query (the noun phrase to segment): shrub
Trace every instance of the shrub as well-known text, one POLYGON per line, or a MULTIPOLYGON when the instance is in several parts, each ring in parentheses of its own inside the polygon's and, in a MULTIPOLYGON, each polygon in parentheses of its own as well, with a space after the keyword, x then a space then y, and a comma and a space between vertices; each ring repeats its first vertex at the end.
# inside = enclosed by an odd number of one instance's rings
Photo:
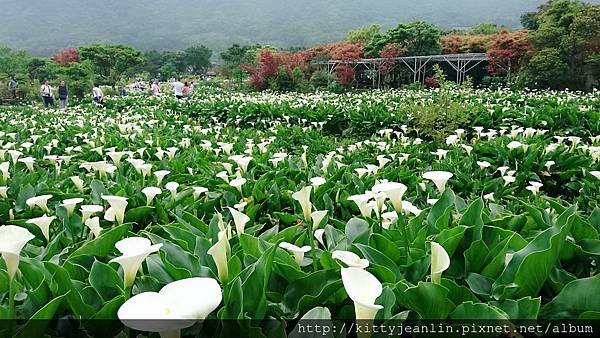
POLYGON ((443 142, 446 137, 462 126, 466 125, 469 119, 469 109, 461 97, 453 97, 452 90, 455 86, 452 82, 447 80, 440 67, 436 64, 435 69, 435 77, 433 78, 440 87, 434 90, 439 91, 439 95, 433 95, 434 101, 421 104, 414 104, 410 106, 408 113, 412 115, 413 123, 420 131, 423 136, 429 137, 437 141, 443 142))

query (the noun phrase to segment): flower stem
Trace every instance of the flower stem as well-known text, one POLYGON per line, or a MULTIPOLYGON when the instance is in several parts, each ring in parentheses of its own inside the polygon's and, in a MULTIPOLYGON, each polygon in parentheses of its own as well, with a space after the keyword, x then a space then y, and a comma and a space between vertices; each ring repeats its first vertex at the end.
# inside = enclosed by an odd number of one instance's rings
POLYGON ((9 289, 8 310, 8 318, 11 322, 16 319, 16 314, 14 301, 15 295, 14 285, 13 278, 9 278, 9 289))
POLYGON ((311 225, 307 227, 307 234, 309 238, 309 242, 311 247, 312 259, 312 263, 314 271, 316 272, 318 268, 317 265, 316 258, 316 252, 313 233, 313 224, 308 222, 307 223, 311 225))
POLYGON ((125 287, 124 293, 125 299, 125 301, 129 300, 131 296, 132 288, 132 286, 127 286, 129 287, 125 287))
POLYGON ((408 236, 407 226, 408 227, 406 220, 403 216, 402 220, 402 224, 401 229, 403 235, 402 235, 404 239, 404 244, 406 253, 406 257, 407 265, 409 264, 411 260, 410 257, 409 245, 408 236))

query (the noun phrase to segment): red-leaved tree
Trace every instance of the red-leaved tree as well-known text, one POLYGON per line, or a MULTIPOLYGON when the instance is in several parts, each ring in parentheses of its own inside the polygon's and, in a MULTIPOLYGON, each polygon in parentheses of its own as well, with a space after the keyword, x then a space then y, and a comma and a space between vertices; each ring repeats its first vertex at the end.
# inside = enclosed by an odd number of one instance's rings
POLYGON ((309 66, 310 60, 310 54, 304 50, 299 52, 286 52, 276 53, 275 57, 279 66, 283 66, 283 67, 290 75, 295 69, 299 69, 303 71, 309 66))
POLYGON ((60 50, 52 56, 52 60, 53 60, 59 64, 65 66, 73 62, 78 62, 80 58, 77 49, 73 48, 66 48, 60 50))
POLYGON ((250 74, 249 80, 252 86, 256 90, 262 90, 266 89, 269 79, 277 76, 281 69, 291 75, 294 70, 298 68, 303 71, 308 67, 310 59, 309 53, 305 52, 290 52, 274 53, 273 51, 265 49, 260 52, 258 58, 258 67, 254 67, 249 65, 240 65, 241 68, 250 74))
POLYGON ((528 30, 522 30, 514 32, 510 32, 506 30, 502 31, 494 35, 489 42, 487 54, 488 62, 488 70, 491 74, 496 75, 505 74, 510 66, 511 71, 516 71, 522 66, 533 50, 528 34, 528 30))
MULTIPOLYGON (((360 59, 364 57, 363 46, 361 43, 355 43, 340 42, 319 46, 312 48, 307 51, 312 59, 326 59, 348 61, 360 59)), ((351 64, 338 64, 335 69, 337 81, 342 85, 346 86, 351 84, 355 78, 355 71, 351 64)))
POLYGON ((442 50, 443 54, 475 53, 482 53, 487 51, 487 47, 489 43, 493 36, 489 35, 482 35, 446 35, 441 38, 442 50))
POLYGON ((392 69, 396 62, 397 61, 393 59, 404 55, 408 50, 399 44, 395 43, 392 43, 385 46, 380 53, 381 58, 385 59, 379 64, 378 69, 379 73, 383 76, 386 76, 392 69))

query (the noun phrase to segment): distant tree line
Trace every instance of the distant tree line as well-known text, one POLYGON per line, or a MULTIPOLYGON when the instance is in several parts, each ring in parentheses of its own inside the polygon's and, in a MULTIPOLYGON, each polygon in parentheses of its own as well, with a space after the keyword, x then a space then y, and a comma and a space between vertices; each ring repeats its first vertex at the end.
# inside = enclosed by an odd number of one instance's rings
MULTIPOLYGON (((251 60, 236 60, 249 75, 249 82, 255 90, 267 89, 280 90, 290 89, 299 90, 303 88, 332 84, 344 87, 356 84, 358 75, 352 66, 338 65, 333 74, 325 73, 310 66, 310 61, 333 59, 348 60, 363 58, 385 58, 378 66, 379 76, 390 84, 402 76, 400 67, 394 67, 394 57, 408 56, 465 53, 486 53, 488 58, 487 70, 490 74, 483 79, 484 84, 503 84, 517 87, 588 90, 597 86, 600 75, 600 6, 573 0, 551 0, 539 7, 537 11, 523 14, 521 19, 524 29, 515 31, 489 23, 484 23, 465 30, 452 30, 444 32, 432 24, 421 21, 402 24, 383 32, 379 24, 359 28, 348 33, 344 41, 316 47, 300 51, 281 51, 261 50, 257 57, 251 60)), ((235 45, 229 50, 238 52, 244 49, 235 45)), ((429 83, 436 83, 430 78, 429 83)))
MULTIPOLYGON (((384 59, 377 67, 377 75, 386 87, 400 84, 399 79, 408 78, 401 67, 395 67, 394 57, 422 55, 466 53, 487 53, 487 75, 482 84, 501 84, 520 87, 588 90, 597 86, 600 75, 600 5, 587 4, 576 0, 549 0, 534 12, 522 14, 521 21, 524 29, 515 31, 489 23, 483 23, 468 29, 444 31, 429 23, 422 21, 401 23, 385 32, 378 23, 349 32, 343 41, 308 48, 296 47, 280 50, 272 46, 235 44, 220 54, 219 75, 234 85, 243 86, 247 85, 256 90, 307 90, 325 86, 342 90, 357 83, 366 74, 358 74, 353 67, 340 65, 331 73, 313 66, 312 61, 335 59, 346 60, 375 57, 384 59)), ((165 80, 182 75, 202 76, 212 67, 212 50, 202 45, 193 46, 181 51, 140 51, 125 45, 92 44, 73 48, 62 49, 50 58, 33 57, 24 51, 0 47, 0 81, 5 84, 13 76, 18 82, 22 96, 36 96, 40 82, 46 79, 53 81, 66 80, 72 95, 79 96, 88 94, 94 82, 111 86, 121 85, 127 80, 137 76, 165 80)), ((0 96, 6 96, 6 85, 1 85, 0 96)), ((429 78, 425 84, 435 85, 435 79, 429 78)))
POLYGON ((71 96, 79 96, 90 95, 91 89, 94 83, 113 87, 125 84, 129 79, 139 76, 164 80, 177 76, 186 75, 201 76, 211 67, 212 51, 203 45, 192 46, 183 51, 172 52, 168 51, 159 52, 155 51, 142 52, 131 47, 123 45, 90 44, 76 48, 61 49, 50 58, 33 57, 23 50, 13 50, 7 47, 0 47, 0 98, 9 96, 7 82, 14 78, 18 83, 18 96, 22 98, 33 98, 38 96, 39 87, 41 82, 47 79, 55 86, 62 80, 66 82, 71 96))

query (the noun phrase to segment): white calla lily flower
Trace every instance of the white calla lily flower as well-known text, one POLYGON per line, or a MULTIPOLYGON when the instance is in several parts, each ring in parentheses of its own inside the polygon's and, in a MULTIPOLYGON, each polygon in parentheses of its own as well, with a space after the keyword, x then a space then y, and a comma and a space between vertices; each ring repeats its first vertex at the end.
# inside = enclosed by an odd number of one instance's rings
POLYGON ((161 189, 157 187, 147 187, 143 189, 142 188, 142 193, 145 195, 146 199, 146 205, 148 206, 152 205, 152 202, 154 198, 162 193, 161 189))
POLYGON ((487 161, 477 161, 477 165, 481 168, 479 169, 484 169, 490 167, 491 165, 491 163, 487 161))
POLYGON ((48 242, 50 241, 50 237, 49 233, 50 225, 56 218, 55 216, 51 216, 43 215, 43 216, 35 218, 30 219, 25 223, 33 224, 39 227, 43 235, 48 242))
POLYGON ((26 157, 18 160, 18 162, 20 162, 26 165, 26 169, 27 168, 29 172, 34 172, 34 164, 36 159, 32 157, 26 157))
POLYGON ((26 200, 26 204, 31 208, 38 207, 45 212, 49 212, 47 205, 48 200, 52 198, 52 195, 41 195, 39 196, 35 196, 30 198, 26 200))
POLYGON ((299 266, 302 266, 302 261, 303 263, 305 253, 310 251, 311 247, 307 245, 302 247, 299 247, 291 243, 285 242, 280 242, 279 247, 288 251, 293 254, 295 260, 299 266))
POLYGON ((167 170, 157 170, 159 171, 155 171, 154 174, 157 180, 157 185, 160 186, 164 177, 170 174, 171 172, 167 170))
POLYGON ((158 292, 144 292, 136 295, 128 300, 118 309, 117 316, 125 326, 136 330, 150 332, 158 332, 162 338, 180 337, 180 330, 193 325, 198 321, 203 320, 218 307, 222 300, 222 291, 217 281, 211 278, 199 277, 194 277, 176 281, 166 285, 158 292))
POLYGON ((203 187, 192 187, 193 191, 193 196, 194 200, 198 199, 200 196, 200 195, 209 191, 207 188, 203 187))
POLYGON ((115 245, 116 248, 122 255, 109 261, 110 263, 115 262, 121 266, 123 270, 124 284, 125 288, 129 288, 133 285, 136 276, 142 264, 149 255, 156 252, 164 245, 161 243, 153 245, 149 239, 141 237, 129 237, 118 241, 115 245))
POLYGON ((324 238, 325 229, 316 229, 314 232, 314 236, 321 245, 325 248, 326 248, 325 242, 323 236, 324 238))
POLYGON ((82 214, 82 221, 85 225, 85 221, 91 216, 97 213, 104 211, 103 207, 99 205, 81 205, 80 210, 82 214))
POLYGON ((253 159, 252 157, 246 156, 236 155, 234 155, 229 157, 229 159, 234 161, 242 171, 244 173, 246 173, 248 169, 249 164, 253 159))
POLYGON ((441 276, 443 272, 449 268, 450 263, 450 259, 445 249, 439 244, 435 242, 431 242, 431 281, 436 284, 441 284, 441 276))
POLYGON ((525 188, 533 193, 533 195, 537 195, 539 193, 540 189, 543 185, 542 183, 534 181, 529 181, 529 183, 530 185, 525 188))
POLYGON ((2 174, 3 182, 6 182, 10 177, 10 173, 9 169, 10 165, 10 162, 6 161, 7 162, 2 162, 0 165, 0 171, 2 174))
POLYGON ((373 205, 368 202, 373 198, 373 194, 370 192, 366 192, 368 193, 362 194, 349 196, 347 199, 353 201, 358 207, 360 211, 362 216, 366 218, 370 218, 373 210, 373 205))
POLYGON ((440 194, 442 194, 445 190, 447 181, 454 176, 453 175, 453 174, 449 172, 445 171, 430 171, 423 174, 423 178, 430 180, 435 184, 440 194))
POLYGON ((381 192, 385 194, 390 200, 395 210, 398 212, 402 211, 402 200, 403 196, 407 190, 407 188, 404 184, 395 182, 383 182, 385 183, 380 183, 373 186, 371 190, 375 193, 379 193, 381 192))
POLYGON ((68 216, 72 215, 76 206, 84 201, 84 199, 82 198, 73 198, 64 200, 63 201, 61 205, 62 206, 67 210, 67 214, 68 216))
POLYGON ((107 154, 111 159, 116 167, 119 167, 120 165, 121 158, 127 153, 123 151, 111 151, 113 152, 108 152, 107 154))
POLYGON ((235 179, 230 181, 229 184, 231 186, 236 188, 240 193, 241 194, 243 194, 242 190, 242 186, 248 181, 244 178, 237 178, 235 179))
POLYGON ((312 186, 316 189, 317 187, 326 183, 326 179, 322 177, 314 177, 310 179, 311 183, 312 186))
POLYGON ((319 228, 320 225, 323 220, 328 213, 328 210, 318 210, 320 211, 315 211, 311 213, 312 227, 313 231, 319 228))
POLYGON ((117 224, 122 224, 124 220, 125 211, 128 203, 126 197, 116 196, 110 196, 102 195, 101 197, 109 203, 110 207, 105 211, 104 219, 113 222, 116 220, 117 224))
POLYGON ((84 189, 84 181, 78 176, 74 176, 70 177, 71 180, 76 187, 77 189, 80 193, 83 193, 84 189))
POLYGON ((18 269, 20 254, 25 245, 31 240, 36 237, 27 229, 22 227, 11 225, 4 225, 0 227, 0 253, 5 262, 7 271, 9 277, 9 281, 12 281, 18 269))
POLYGON ((367 268, 369 265, 369 261, 366 259, 362 259, 356 254, 354 252, 341 250, 334 250, 332 253, 332 258, 340 261, 344 263, 345 267, 353 267, 363 269, 367 268))
POLYGON ((311 190, 312 192, 312 186, 306 186, 298 191, 292 194, 292 198, 297 201, 298 201, 302 209, 303 215, 305 221, 309 221, 311 218, 312 204, 310 200, 311 190))
POLYGON ((234 208, 228 207, 227 207, 229 210, 233 218, 236 230, 236 232, 238 236, 243 233, 246 225, 250 220, 250 218, 245 214, 241 212, 234 208))
POLYGON ((342 281, 347 294, 354 303, 355 307, 355 316, 357 320, 374 320, 376 313, 384 307, 375 303, 376 299, 380 296, 383 290, 381 282, 376 277, 366 270, 354 267, 341 268, 342 281))
POLYGON ((175 200, 177 195, 177 190, 179 187, 179 183, 175 182, 169 182, 165 184, 165 188, 171 193, 172 200, 175 200))
POLYGON ((102 230, 100 226, 100 221, 99 217, 92 217, 94 218, 89 218, 84 221, 84 223, 90 230, 94 236, 94 238, 97 238, 100 234, 102 230))
POLYGON ((212 246, 208 249, 207 254, 211 255, 217 267, 217 271, 220 282, 225 282, 228 278, 229 273, 228 268, 228 253, 230 249, 227 234, 225 230, 219 232, 218 237, 218 241, 212 246))

